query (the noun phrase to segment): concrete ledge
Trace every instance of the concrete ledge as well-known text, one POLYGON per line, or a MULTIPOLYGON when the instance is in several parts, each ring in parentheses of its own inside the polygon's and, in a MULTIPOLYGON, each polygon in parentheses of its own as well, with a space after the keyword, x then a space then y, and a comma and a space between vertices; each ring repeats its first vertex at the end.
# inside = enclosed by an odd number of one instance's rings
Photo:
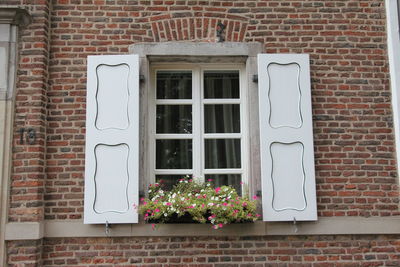
POLYGON ((31 17, 28 11, 24 8, 19 6, 5 5, 0 5, 0 24, 12 24, 14 25, 25 26, 31 23, 31 17))
POLYGON ((170 56, 182 56, 186 55, 207 56, 255 56, 262 51, 262 44, 254 42, 251 43, 233 42, 211 43, 201 42, 165 42, 161 43, 146 43, 134 44, 129 47, 130 54, 139 54, 140 57, 146 56, 163 56, 161 55, 170 56))
POLYGON ((23 223, 7 223, 5 227, 5 240, 35 240, 43 238, 44 234, 44 223, 42 222, 25 222, 23 223))
MULTIPOLYGON (((113 237, 135 237, 158 236, 237 236, 302 235, 359 235, 382 234, 400 234, 400 217, 376 218, 367 218, 346 217, 342 218, 322 218, 315 222, 299 222, 295 225, 290 222, 276 222, 272 223, 264 222, 260 222, 244 224, 232 224, 218 230, 213 230, 210 225, 204 224, 166 224, 157 226, 155 230, 152 230, 152 226, 148 224, 131 224, 111 225, 108 236, 113 237)), ((20 240, 39 239, 44 237, 49 238, 76 237, 103 237, 107 236, 105 232, 105 225, 86 225, 81 221, 46 221, 42 223, 8 223, 6 226, 6 240, 20 240)))

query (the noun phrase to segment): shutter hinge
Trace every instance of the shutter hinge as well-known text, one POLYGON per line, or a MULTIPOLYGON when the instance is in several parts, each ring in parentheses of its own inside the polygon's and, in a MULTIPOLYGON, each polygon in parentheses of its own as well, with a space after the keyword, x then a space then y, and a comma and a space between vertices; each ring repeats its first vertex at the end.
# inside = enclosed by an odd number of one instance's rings
POLYGON ((145 81, 145 76, 143 75, 139 75, 139 82, 141 83, 145 81))
POLYGON ((258 83, 258 75, 256 74, 254 74, 252 80, 254 83, 258 83))

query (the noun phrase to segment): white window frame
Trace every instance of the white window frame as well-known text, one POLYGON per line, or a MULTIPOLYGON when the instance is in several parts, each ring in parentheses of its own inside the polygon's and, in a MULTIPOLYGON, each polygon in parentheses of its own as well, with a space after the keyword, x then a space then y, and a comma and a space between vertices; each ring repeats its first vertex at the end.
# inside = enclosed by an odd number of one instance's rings
POLYGON ((247 195, 249 180, 249 157, 248 118, 248 95, 246 73, 246 68, 245 64, 227 64, 223 63, 205 64, 182 64, 156 63, 151 65, 150 70, 150 85, 148 99, 149 129, 149 165, 150 183, 155 183, 155 175, 179 175, 192 174, 194 178, 200 181, 204 181, 205 174, 241 174, 242 192, 247 195), (235 169, 230 168, 223 169, 205 169, 204 154, 205 156, 204 139, 224 139, 227 138, 241 138, 241 169, 235 169), (156 169, 156 146, 155 144, 157 139, 187 139, 193 139, 192 148, 193 161, 192 169, 156 169), (188 104, 192 105, 192 134, 156 134, 156 104, 188 104), (240 133, 204 133, 204 104, 240 104, 240 133), (160 70, 192 71, 192 99, 184 99, 174 100, 168 99, 156 100, 156 72, 160 70), (239 82, 240 92, 239 99, 204 99, 204 81, 203 83, 204 72, 209 70, 235 70, 239 71, 239 82))
POLYGON ((400 0, 386 0, 385 3, 387 22, 387 35, 388 55, 389 61, 390 79, 390 83, 392 95, 393 117, 395 132, 396 151, 397 157, 397 167, 398 173, 400 170, 400 24, 400 16, 399 12, 400 8, 400 0))
POLYGON ((227 42, 219 43, 193 42, 164 42, 162 43, 142 43, 134 44, 129 47, 129 53, 139 55, 140 63, 140 73, 141 77, 140 86, 140 124, 140 158, 139 156, 140 195, 145 197, 150 180, 149 153, 150 140, 149 123, 150 115, 148 112, 150 85, 151 77, 150 66, 157 63, 176 64, 181 65, 187 63, 216 63, 221 64, 225 63, 234 64, 245 64, 245 69, 246 85, 248 98, 246 104, 248 108, 248 123, 247 127, 250 147, 248 158, 248 191, 250 195, 261 194, 260 163, 260 152, 258 102, 258 85, 253 78, 257 73, 257 54, 264 52, 264 45, 258 42, 240 43, 227 42))

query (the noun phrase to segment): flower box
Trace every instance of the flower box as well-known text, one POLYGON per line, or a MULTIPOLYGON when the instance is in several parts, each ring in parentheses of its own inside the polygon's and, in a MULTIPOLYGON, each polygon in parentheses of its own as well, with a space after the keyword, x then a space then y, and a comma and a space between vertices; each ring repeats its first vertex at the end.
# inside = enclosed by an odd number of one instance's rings
POLYGON ((149 186, 149 198, 141 198, 141 203, 139 207, 139 213, 143 215, 146 222, 151 223, 210 223, 214 229, 220 228, 227 224, 234 223, 246 223, 256 221, 260 215, 256 213, 257 202, 255 197, 251 200, 247 197, 239 196, 234 188, 230 186, 223 186, 214 188, 211 181, 203 183, 197 182, 188 178, 180 180, 170 191, 163 190, 162 184, 158 183, 149 186))

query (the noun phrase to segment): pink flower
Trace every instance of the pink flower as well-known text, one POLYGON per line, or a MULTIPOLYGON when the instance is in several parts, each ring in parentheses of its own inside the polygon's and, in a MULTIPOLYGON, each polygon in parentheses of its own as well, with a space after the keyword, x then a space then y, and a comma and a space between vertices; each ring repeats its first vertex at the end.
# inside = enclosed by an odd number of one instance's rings
POLYGON ((210 182, 213 180, 211 179, 206 180, 209 182, 210 182))
POLYGON ((221 189, 222 188, 219 187, 215 188, 215 192, 218 193, 221 189))
POLYGON ((143 202, 145 198, 143 197, 139 199, 141 200, 139 201, 143 202))
POLYGON ((239 210, 234 210, 234 212, 235 214, 239 212, 239 210))
POLYGON ((228 206, 228 203, 224 202, 223 205, 224 206, 228 206))
POLYGON ((247 202, 243 202, 242 206, 244 207, 247 206, 247 202))
POLYGON ((169 202, 168 203, 167 201, 166 206, 171 206, 173 204, 169 202))
POLYGON ((223 226, 223 224, 221 223, 217 225, 219 226, 217 227, 222 228, 223 226))
POLYGON ((143 205, 147 205, 147 202, 143 202, 143 205))
POLYGON ((245 183, 241 181, 240 184, 243 185, 245 183))
POLYGON ((253 200, 257 200, 259 198, 255 195, 251 198, 253 198, 253 200))
POLYGON ((256 214, 256 217, 260 217, 261 215, 260 214, 256 214))
POLYGON ((161 211, 157 208, 156 207, 155 212, 159 212, 161 211))
POLYGON ((204 208, 205 206, 205 204, 201 204, 203 205, 200 207, 204 208))

